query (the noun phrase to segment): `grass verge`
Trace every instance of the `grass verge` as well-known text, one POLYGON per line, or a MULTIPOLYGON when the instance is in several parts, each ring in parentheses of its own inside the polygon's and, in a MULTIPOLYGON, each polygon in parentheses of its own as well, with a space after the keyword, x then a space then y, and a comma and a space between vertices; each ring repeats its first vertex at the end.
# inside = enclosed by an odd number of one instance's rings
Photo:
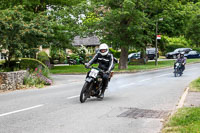
MULTIPOLYGON (((135 72, 145 70, 150 70, 164 68, 168 67, 172 67, 174 63, 174 60, 170 60, 166 61, 160 61, 158 62, 158 66, 155 66, 155 62, 148 62, 147 64, 143 65, 128 65, 128 68, 123 70, 119 70, 118 68, 118 64, 116 64, 114 71, 117 72, 135 72)), ((55 74, 69 74, 84 73, 88 72, 88 69, 85 68, 84 65, 73 65, 69 66, 57 66, 53 67, 50 71, 50 73, 55 74)), ((200 62, 200 59, 189 59, 188 58, 187 63, 191 63, 200 62)), ((97 66, 97 64, 93 65, 96 66, 97 66)))
POLYGON ((199 92, 200 92, 200 78, 197 79, 191 82, 189 86, 190 86, 190 91, 199 92))
POLYGON ((162 133, 200 133, 200 107, 195 107, 193 108, 182 108, 177 111, 164 126, 162 133))

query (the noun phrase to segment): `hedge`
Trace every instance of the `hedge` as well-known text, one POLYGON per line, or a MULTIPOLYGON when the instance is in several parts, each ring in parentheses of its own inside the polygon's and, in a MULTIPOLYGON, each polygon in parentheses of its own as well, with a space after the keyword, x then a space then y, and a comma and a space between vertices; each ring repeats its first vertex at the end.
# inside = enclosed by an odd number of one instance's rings
POLYGON ((37 58, 38 60, 44 63, 47 61, 50 61, 48 56, 46 52, 42 51, 38 53, 37 58))
MULTIPOLYGON (((111 54, 112 53, 114 57, 119 58, 120 58, 120 56, 121 52, 119 51, 113 50, 115 49, 110 48, 109 50, 111 54)), ((127 53, 129 54, 132 53, 136 53, 138 51, 136 50, 131 50, 127 53)))
POLYGON ((19 64, 21 69, 30 69, 34 70, 36 68, 40 66, 43 68, 48 69, 48 68, 45 64, 40 61, 36 59, 30 58, 21 58, 21 61, 19 61, 20 63, 19 64))
POLYGON ((183 45, 177 44, 179 45, 174 44, 172 45, 167 45, 166 48, 166 52, 171 52, 178 48, 185 48, 187 46, 183 45))

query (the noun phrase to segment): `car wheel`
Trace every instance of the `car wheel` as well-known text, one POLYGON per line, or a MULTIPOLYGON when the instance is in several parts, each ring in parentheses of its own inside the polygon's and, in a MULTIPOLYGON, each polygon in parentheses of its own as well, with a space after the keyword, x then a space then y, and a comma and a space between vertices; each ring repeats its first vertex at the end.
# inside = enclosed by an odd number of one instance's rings
POLYGON ((175 55, 173 55, 173 59, 176 59, 178 57, 175 55))

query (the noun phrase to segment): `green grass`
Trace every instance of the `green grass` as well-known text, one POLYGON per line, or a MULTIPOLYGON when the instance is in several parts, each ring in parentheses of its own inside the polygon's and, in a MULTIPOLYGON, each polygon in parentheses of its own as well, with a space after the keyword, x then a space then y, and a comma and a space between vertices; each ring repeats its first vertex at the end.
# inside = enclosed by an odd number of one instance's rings
POLYGON ((200 107, 196 107, 194 108, 182 108, 177 111, 164 126, 163 130, 161 131, 164 133, 200 133, 200 107))
POLYGON ((5 61, 5 60, 0 60, 0 65, 6 62, 5 61))
POLYGON ((190 91, 199 92, 200 92, 200 78, 199 78, 195 80, 190 83, 190 91))
POLYGON ((88 72, 88 69, 85 68, 84 65, 72 65, 70 66, 56 66, 51 69, 50 68, 50 73, 56 74, 67 73, 75 73, 73 74, 78 73, 84 73, 88 72))
MULTIPOLYGON (((155 66, 155 62, 148 62, 147 64, 143 65, 128 65, 128 68, 123 70, 119 70, 118 67, 118 63, 115 67, 114 71, 117 72, 133 72, 147 70, 157 69, 161 68, 172 67, 174 63, 174 60, 169 60, 171 61, 160 61, 158 62, 158 66, 155 66)), ((79 73, 84 73, 88 72, 88 69, 85 69, 84 65, 72 65, 70 66, 57 66, 53 67, 50 71, 50 73, 55 74, 70 74, 68 73, 72 74, 79 73)), ((187 62, 188 63, 200 62, 200 59, 188 59, 187 62)), ((98 65, 93 65, 96 66, 98 65)))

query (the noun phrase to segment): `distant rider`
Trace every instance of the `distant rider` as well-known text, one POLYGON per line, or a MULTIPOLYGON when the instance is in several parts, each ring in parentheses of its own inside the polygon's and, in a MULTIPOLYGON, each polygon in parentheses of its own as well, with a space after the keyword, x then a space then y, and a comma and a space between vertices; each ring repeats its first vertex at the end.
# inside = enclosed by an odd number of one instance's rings
POLYGON ((102 90, 100 96, 100 97, 104 97, 104 93, 106 88, 107 88, 109 80, 109 77, 112 69, 114 69, 114 58, 112 54, 110 52, 109 54, 109 50, 108 45, 104 43, 99 46, 99 50, 95 55, 90 61, 88 61, 90 62, 85 64, 86 68, 89 68, 89 66, 96 62, 100 65, 97 67, 100 68, 100 69, 105 71, 105 73, 103 73, 103 85, 102 90))
POLYGON ((185 69, 186 59, 188 58, 184 57, 184 52, 181 52, 179 55, 179 56, 176 61, 174 65, 174 69, 175 67, 175 65, 178 61, 178 63, 182 63, 181 64, 182 73, 185 69))

